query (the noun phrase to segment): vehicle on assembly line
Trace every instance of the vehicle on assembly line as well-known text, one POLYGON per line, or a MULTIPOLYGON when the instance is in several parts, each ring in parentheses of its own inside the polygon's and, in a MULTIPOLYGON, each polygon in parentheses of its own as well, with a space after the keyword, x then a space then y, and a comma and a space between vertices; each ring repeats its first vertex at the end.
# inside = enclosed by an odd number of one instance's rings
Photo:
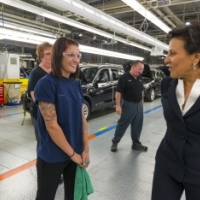
MULTIPOLYGON (((145 100, 149 101, 153 101, 156 97, 156 96, 161 95, 161 89, 160 87, 162 79, 166 76, 164 72, 162 70, 158 69, 150 69, 150 67, 148 64, 144 64, 144 69, 142 75, 144 87, 144 96, 145 100)), ((123 65, 125 71, 129 71, 132 63, 134 61, 129 61, 124 64, 123 65)))
POLYGON ((169 67, 165 65, 160 66, 155 68, 158 69, 164 72, 165 76, 170 76, 170 74, 169 67))
MULTIPOLYGON (((123 65, 107 64, 80 64, 80 75, 79 80, 82 86, 84 99, 84 113, 87 119, 91 112, 104 108, 113 106, 116 104, 115 99, 115 94, 118 81, 120 77, 125 71, 129 71, 131 66, 132 60, 123 65)), ((142 75, 144 84, 144 94, 145 100, 149 101, 153 101, 155 99, 156 95, 160 95, 160 86, 161 82, 165 75, 162 70, 156 69, 150 69, 149 65, 145 64, 144 70, 142 75)), ((25 112, 30 112, 30 100, 25 91, 25 93, 21 99, 24 107, 25 112)))
POLYGON ((86 117, 87 118, 88 118, 91 112, 100 109, 113 106, 116 104, 115 99, 115 94, 118 81, 120 77, 124 72, 122 65, 102 64, 99 65, 95 64, 89 64, 85 65, 80 65, 80 79, 83 91, 84 101, 84 113, 86 117))
MULTIPOLYGON (((122 65, 101 64, 88 64, 86 65, 80 64, 80 75, 79 80, 81 83, 83 91, 84 101, 84 113, 86 117, 87 118, 88 118, 91 112, 100 109, 113 106, 115 105, 115 94, 118 81, 120 77, 124 72, 122 65)), ((30 112, 30 104, 31 100, 28 96, 27 91, 26 89, 25 91, 21 98, 22 103, 23 103, 24 114, 25 116, 26 112, 30 112)))

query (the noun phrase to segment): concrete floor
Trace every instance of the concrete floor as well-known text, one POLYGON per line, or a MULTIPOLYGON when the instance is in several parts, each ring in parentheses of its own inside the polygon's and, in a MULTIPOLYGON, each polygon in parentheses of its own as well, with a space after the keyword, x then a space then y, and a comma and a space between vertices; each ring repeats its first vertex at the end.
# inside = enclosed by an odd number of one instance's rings
MULTIPOLYGON (((151 194, 152 182, 155 160, 155 154, 159 144, 165 132, 166 128, 162 113, 160 97, 153 102, 144 102, 144 124, 141 139, 142 143, 148 146, 149 150, 145 153, 131 150, 130 128, 128 128, 125 135, 119 145, 118 153, 113 153, 110 151, 111 141, 115 130, 115 126, 119 117, 115 112, 115 108, 109 108, 101 111, 97 111, 93 113, 88 121, 89 125, 89 134, 95 134, 98 136, 89 142, 90 150, 91 163, 88 168, 88 172, 91 178, 95 192, 89 196, 89 200, 150 200, 151 194)), ((23 118, 23 113, 22 106, 15 106, 13 107, 6 107, 0 108, 0 195, 0 200, 34 200, 37 188, 36 181, 36 169, 34 163, 36 156, 36 143, 34 133, 29 114, 27 114, 25 122, 23 126, 21 125, 23 118), (24 164, 26 169, 23 169, 24 164)), ((63 185, 59 185, 55 200, 64 199, 63 189, 63 185)), ((186 200, 184 194, 181 200, 186 200)))

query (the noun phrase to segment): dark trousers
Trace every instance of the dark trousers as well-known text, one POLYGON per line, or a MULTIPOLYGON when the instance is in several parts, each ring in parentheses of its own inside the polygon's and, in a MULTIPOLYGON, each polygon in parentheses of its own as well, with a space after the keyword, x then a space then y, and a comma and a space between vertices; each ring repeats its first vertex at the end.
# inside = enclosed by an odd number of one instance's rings
POLYGON ((169 175, 164 171, 157 165, 155 167, 153 183, 152 195, 151 200, 180 200, 184 190, 185 190, 186 198, 186 200, 200 200, 200 185, 196 185, 188 183, 182 182, 181 183, 179 182, 169 175))
POLYGON ((141 142, 139 141, 142 129, 143 121, 143 103, 141 102, 138 103, 130 102, 123 100, 122 103, 122 113, 118 122, 115 132, 114 136, 115 137, 111 140, 115 143, 121 142, 120 141, 129 125, 131 124, 131 135, 133 146, 137 146, 141 145, 141 142))
POLYGON ((62 174, 63 174, 65 193, 65 200, 74 200, 74 191, 75 179, 77 164, 70 160, 68 161, 56 163, 48 163, 44 161, 38 157, 37 159, 37 163, 36 167, 37 167, 38 188, 37 193, 36 200, 54 200, 55 196, 59 183, 61 175, 62 174))

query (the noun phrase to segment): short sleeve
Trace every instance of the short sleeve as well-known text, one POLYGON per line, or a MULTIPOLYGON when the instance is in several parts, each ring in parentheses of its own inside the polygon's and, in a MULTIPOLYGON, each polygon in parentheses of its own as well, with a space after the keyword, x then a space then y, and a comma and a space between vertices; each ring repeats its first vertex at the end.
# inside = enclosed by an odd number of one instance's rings
POLYGON ((50 103, 55 104, 56 90, 55 84, 52 84, 55 82, 48 80, 50 79, 45 78, 41 78, 43 79, 40 79, 36 85, 34 92, 35 97, 35 101, 37 105, 39 101, 40 102, 46 102, 50 103))

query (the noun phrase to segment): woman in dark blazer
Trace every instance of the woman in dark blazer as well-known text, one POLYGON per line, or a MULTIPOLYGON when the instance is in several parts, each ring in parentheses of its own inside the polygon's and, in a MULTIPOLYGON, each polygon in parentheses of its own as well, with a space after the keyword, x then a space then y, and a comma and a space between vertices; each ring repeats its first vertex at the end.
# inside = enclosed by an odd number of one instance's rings
POLYGON ((169 46, 169 51, 165 61, 169 68, 170 73, 170 77, 164 78, 161 85, 163 110, 167 128, 165 135, 157 151, 152 193, 152 200, 180 200, 184 190, 185 192, 187 200, 200 200, 200 22, 194 21, 174 29, 169 32, 168 37, 170 41, 169 46))

